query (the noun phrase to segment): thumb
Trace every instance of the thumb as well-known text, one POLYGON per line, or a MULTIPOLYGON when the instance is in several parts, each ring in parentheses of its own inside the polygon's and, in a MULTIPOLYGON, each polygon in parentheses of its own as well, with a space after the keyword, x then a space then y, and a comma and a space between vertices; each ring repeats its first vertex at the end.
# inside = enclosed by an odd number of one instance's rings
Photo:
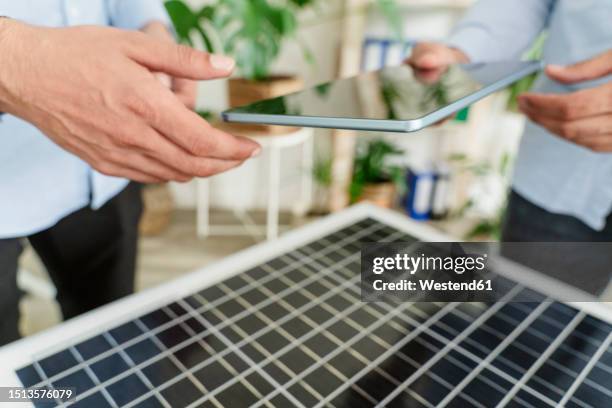
POLYGON ((546 69, 546 73, 550 78, 562 83, 568 84, 601 78, 612 73, 612 49, 591 59, 567 66, 549 65, 546 69))
POLYGON ((165 73, 173 77, 197 80, 203 80, 221 78, 231 75, 236 63, 232 58, 221 55, 205 53, 186 46, 155 39, 140 33, 131 33, 133 38, 129 53, 130 57, 153 72, 165 73))

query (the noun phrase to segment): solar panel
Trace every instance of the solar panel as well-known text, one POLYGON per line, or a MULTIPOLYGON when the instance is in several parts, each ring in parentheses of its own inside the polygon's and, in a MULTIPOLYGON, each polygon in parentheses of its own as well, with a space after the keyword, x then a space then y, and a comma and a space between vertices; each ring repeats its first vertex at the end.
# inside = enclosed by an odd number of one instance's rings
POLYGON ((193 287, 188 295, 172 296, 137 316, 107 328, 101 328, 84 339, 61 344, 15 371, 24 386, 50 388, 76 387, 77 401, 56 401, 36 406, 115 407, 368 407, 373 406, 408 407, 483 407, 506 406, 545 407, 564 405, 570 407, 612 407, 612 325, 586 311, 553 300, 513 281, 502 302, 480 303, 363 303, 360 296, 360 251, 362 242, 386 241, 418 245, 418 239, 377 219, 363 218, 308 241, 293 244, 286 250, 211 286, 193 287), (528 294, 533 302, 511 303, 511 299, 528 294))

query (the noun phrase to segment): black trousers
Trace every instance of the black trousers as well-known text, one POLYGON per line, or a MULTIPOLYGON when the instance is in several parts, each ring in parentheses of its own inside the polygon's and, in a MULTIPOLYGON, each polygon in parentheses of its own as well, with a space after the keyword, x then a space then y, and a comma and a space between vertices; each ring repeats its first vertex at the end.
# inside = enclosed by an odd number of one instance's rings
MULTIPOLYGON (((57 290, 57 298, 64 318, 68 319, 127 295, 133 293, 138 237, 138 225, 142 211, 141 190, 140 185, 131 183, 119 194, 97 211, 88 208, 84 208, 66 217, 48 230, 26 237, 44 264, 57 290)), ((0 346, 20 338, 18 327, 20 293, 16 283, 18 260, 23 249, 21 239, 2 239, 0 243, 0 323, 0 346)))
POLYGON ((552 213, 535 205, 514 191, 509 195, 509 202, 502 233, 502 242, 526 242, 535 243, 528 246, 522 246, 520 250, 513 250, 510 257, 510 250, 505 251, 502 243, 502 252, 506 255, 514 260, 592 294, 599 295, 606 289, 612 276, 612 244, 603 244, 612 242, 612 214, 608 216, 605 228, 600 231, 594 230, 575 217, 552 213))

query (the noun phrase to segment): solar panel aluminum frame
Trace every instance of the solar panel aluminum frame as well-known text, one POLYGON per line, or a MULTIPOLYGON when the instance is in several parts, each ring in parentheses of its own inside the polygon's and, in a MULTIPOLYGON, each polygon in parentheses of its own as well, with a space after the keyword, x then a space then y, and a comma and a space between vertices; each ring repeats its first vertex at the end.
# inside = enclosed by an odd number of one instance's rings
MULTIPOLYGON (((63 323, 53 328, 0 348, 0 384, 4 386, 19 387, 21 383, 14 370, 31 363, 36 358, 56 352, 125 321, 135 318, 158 308, 162 305, 192 294, 195 288, 205 288, 322 237, 367 218, 371 218, 391 226, 420 240, 432 242, 451 242, 456 240, 427 226, 415 222, 402 215, 367 204, 360 204, 344 211, 314 222, 306 226, 288 233, 276 241, 259 244, 224 259, 214 264, 158 287, 143 291, 63 323)), ((573 302, 568 304, 612 324, 612 310, 587 294, 581 293, 567 285, 501 259, 502 270, 498 273, 518 282, 530 282, 529 287, 553 298, 558 298, 561 291, 574 298, 581 297, 592 302, 573 302), (553 294, 551 288, 555 288, 553 294)))

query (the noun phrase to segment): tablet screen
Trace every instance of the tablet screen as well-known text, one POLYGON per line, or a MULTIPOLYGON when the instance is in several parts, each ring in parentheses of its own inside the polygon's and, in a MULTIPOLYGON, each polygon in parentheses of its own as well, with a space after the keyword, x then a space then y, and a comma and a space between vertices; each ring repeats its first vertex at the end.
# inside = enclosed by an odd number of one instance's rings
POLYGON ((483 88, 523 72, 530 73, 529 68, 539 63, 527 62, 503 62, 499 63, 452 65, 444 72, 436 74, 429 72, 417 72, 407 65, 385 68, 381 70, 364 73, 355 77, 333 81, 303 91, 229 110, 225 114, 226 119, 232 120, 231 113, 244 114, 286 116, 302 116, 386 120, 409 120, 421 118, 441 109, 483 88))

